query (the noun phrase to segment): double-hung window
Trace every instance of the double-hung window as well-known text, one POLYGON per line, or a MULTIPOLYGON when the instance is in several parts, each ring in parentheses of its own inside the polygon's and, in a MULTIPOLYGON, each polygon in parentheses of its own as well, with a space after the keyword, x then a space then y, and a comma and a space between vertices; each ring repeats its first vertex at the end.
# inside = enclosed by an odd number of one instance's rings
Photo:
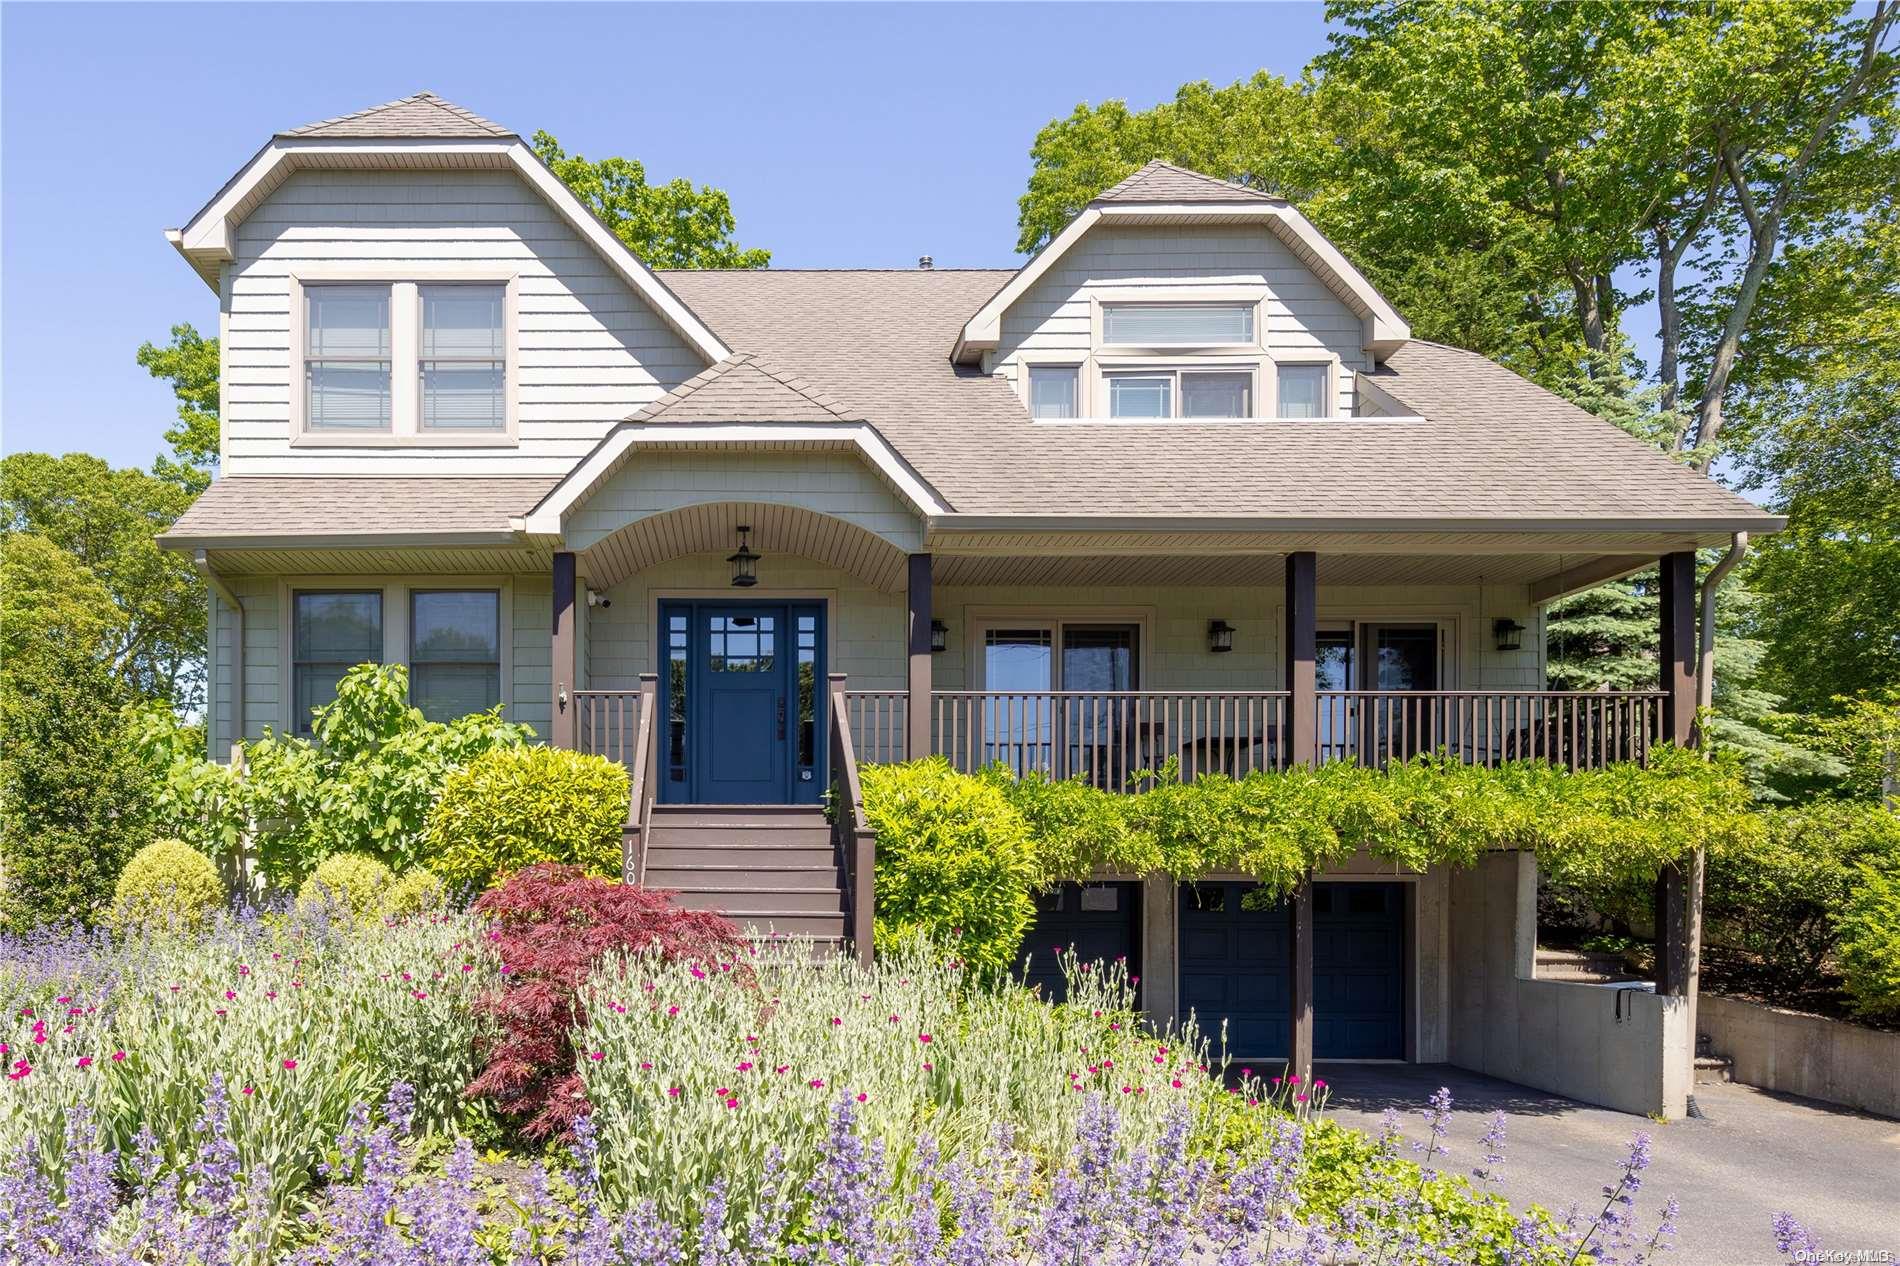
POLYGON ((421 330, 419 348, 420 428, 425 431, 499 431, 506 427, 505 382, 506 365, 505 322, 506 286, 499 284, 420 285, 421 330))
POLYGON ((305 288, 304 398, 306 426, 313 431, 388 432, 392 425, 391 286, 389 285, 312 285, 305 288))
POLYGON ((1031 365, 1028 372, 1031 417, 1065 419, 1078 417, 1079 413, 1079 367, 1075 365, 1031 365))
POLYGON ((1167 369, 1108 373, 1109 417, 1136 419, 1205 418, 1245 418, 1253 416, 1253 374, 1251 370, 1182 370, 1167 369))
POLYGON ((415 590, 410 593, 410 683, 412 703, 430 720, 446 721, 494 707, 501 699, 500 600, 496 590, 445 591, 415 590))
POLYGON ((297 733, 310 733, 313 710, 335 700, 338 683, 349 670, 362 662, 379 663, 384 659, 382 591, 297 592, 293 599, 292 658, 293 724, 297 733))

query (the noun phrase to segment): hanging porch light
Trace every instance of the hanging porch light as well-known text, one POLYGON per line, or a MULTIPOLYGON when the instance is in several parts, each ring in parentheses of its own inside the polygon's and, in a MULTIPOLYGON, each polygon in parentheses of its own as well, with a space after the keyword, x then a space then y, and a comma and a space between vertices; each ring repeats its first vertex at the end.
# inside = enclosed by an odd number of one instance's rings
POLYGON ((726 560, 732 567, 731 586, 747 588, 757 585, 756 566, 762 557, 749 548, 749 534, 751 530, 750 525, 740 525, 736 528, 739 539, 739 549, 726 560))

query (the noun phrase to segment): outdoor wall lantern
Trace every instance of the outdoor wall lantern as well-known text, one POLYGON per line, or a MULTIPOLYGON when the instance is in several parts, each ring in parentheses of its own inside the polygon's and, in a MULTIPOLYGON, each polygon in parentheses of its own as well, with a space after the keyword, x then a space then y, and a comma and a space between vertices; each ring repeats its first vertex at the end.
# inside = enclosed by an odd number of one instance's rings
POLYGON ((749 534, 751 530, 750 525, 738 525, 737 530, 739 541, 739 549, 726 560, 732 567, 731 586, 747 588, 757 585, 756 566, 761 557, 749 548, 749 534))
POLYGON ((947 626, 942 620, 932 619, 930 626, 930 650, 932 654, 945 652, 947 648, 948 630, 947 626))
POLYGON ((1207 634, 1209 651, 1213 653, 1228 653, 1233 649, 1233 636, 1236 630, 1224 620, 1217 618, 1209 622, 1207 634))
POLYGON ((1526 630, 1525 626, 1508 617, 1498 617, 1494 622, 1493 627, 1496 649, 1501 652, 1519 650, 1522 646, 1522 635, 1526 630))

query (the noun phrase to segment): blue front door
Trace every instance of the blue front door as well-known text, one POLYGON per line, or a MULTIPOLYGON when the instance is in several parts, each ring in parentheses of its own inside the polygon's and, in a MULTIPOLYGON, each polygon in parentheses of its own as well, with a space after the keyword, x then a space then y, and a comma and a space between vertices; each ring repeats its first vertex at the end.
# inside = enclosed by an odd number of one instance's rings
POLYGON ((823 606, 815 603, 683 601, 661 604, 663 677, 667 682, 667 731, 659 796, 666 802, 706 804, 818 803, 822 790, 823 606))

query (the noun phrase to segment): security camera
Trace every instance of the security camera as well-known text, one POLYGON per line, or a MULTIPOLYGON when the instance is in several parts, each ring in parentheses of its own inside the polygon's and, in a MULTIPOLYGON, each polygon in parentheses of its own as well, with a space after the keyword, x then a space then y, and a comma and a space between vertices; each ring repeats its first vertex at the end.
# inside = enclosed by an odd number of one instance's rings
POLYGON ((587 602, 589 607, 599 607, 603 609, 611 607, 612 600, 598 591, 590 589, 587 592, 587 602))

